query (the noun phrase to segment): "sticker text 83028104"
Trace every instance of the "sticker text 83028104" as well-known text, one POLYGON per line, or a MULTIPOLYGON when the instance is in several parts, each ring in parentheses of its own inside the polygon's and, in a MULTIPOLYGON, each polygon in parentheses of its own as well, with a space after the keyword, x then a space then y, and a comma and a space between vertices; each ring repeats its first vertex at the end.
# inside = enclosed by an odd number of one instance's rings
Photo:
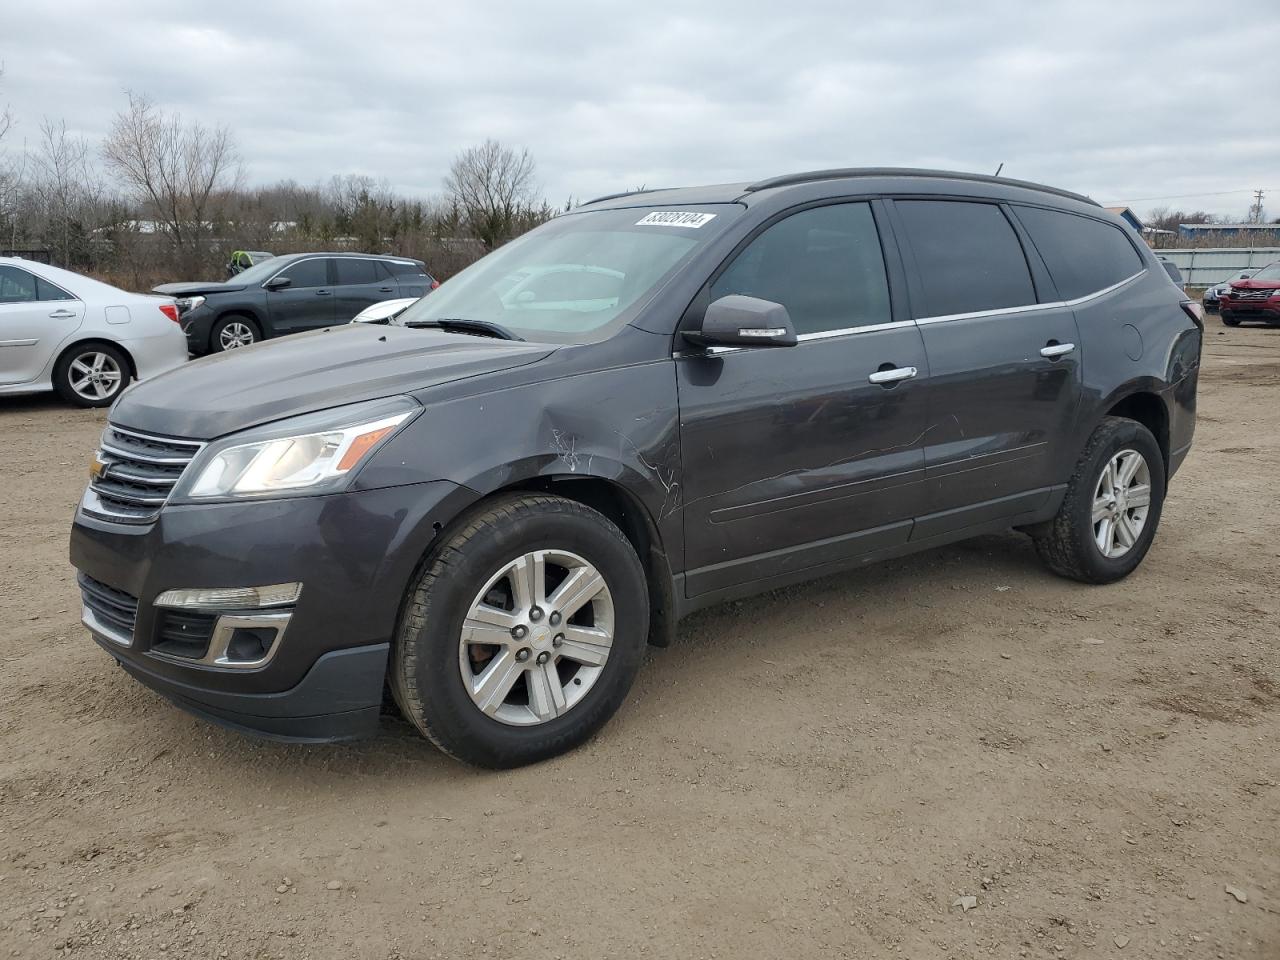
POLYGON ((699 228, 714 218, 715 214, 681 211, 653 211, 637 221, 636 225, 669 226, 691 228, 699 228))

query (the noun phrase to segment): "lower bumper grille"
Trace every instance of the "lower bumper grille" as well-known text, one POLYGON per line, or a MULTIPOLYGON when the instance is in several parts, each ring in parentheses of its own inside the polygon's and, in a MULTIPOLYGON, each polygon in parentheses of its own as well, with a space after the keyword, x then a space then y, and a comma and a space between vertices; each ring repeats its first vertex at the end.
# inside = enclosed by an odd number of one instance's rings
POLYGON ((81 573, 78 578, 84 609, 84 619, 90 629, 117 643, 128 646, 132 641, 137 618, 138 600, 130 594, 111 587, 81 573))
POLYGON ((201 660, 206 656, 211 638, 218 618, 213 614, 166 609, 161 613, 156 636, 151 648, 153 652, 173 657, 201 660))

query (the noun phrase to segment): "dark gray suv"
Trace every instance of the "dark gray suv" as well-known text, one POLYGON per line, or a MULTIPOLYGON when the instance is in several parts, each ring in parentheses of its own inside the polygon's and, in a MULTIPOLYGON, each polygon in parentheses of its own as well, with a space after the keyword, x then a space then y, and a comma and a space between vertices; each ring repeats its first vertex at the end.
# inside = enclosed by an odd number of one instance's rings
POLYGON ((271 257, 250 266, 225 282, 186 282, 162 284, 152 291, 176 298, 180 322, 192 354, 199 355, 238 348, 278 336, 314 330, 348 322, 368 306, 384 300, 423 296, 439 285, 427 272, 423 261, 402 257, 346 253, 306 253, 271 257))
POLYGON ((829 170, 745 184, 628 194, 591 202, 500 248, 409 309, 396 326, 327 329, 192 364, 129 389, 112 410, 71 535, 87 625, 98 643, 135 677, 195 713, 228 725, 283 739, 335 740, 373 731, 388 687, 403 716, 448 753, 476 764, 505 767, 549 757, 584 741, 619 708, 650 643, 667 646, 682 615, 705 605, 1009 527, 1028 532, 1051 570, 1090 584, 1117 581, 1139 565, 1154 538, 1168 484, 1192 444, 1202 318, 1132 231, 1087 198, 1033 184, 937 171, 829 170))

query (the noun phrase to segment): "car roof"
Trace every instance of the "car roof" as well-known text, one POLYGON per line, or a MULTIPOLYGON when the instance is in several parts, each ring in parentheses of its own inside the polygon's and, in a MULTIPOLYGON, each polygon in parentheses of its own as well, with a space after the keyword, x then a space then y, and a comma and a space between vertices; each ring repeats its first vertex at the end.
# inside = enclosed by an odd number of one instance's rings
POLYGON ((348 258, 371 259, 381 260, 404 263, 418 264, 422 261, 412 257, 399 255, 372 254, 346 251, 342 252, 311 251, 305 252, 279 255, 272 258, 283 261, 291 261, 308 257, 348 258))
POLYGON ((973 173, 912 168, 866 167, 829 169, 790 174, 757 181, 671 189, 645 189, 601 197, 582 205, 602 209, 636 206, 657 206, 677 204, 754 203, 791 191, 837 195, 847 193, 853 180, 859 193, 902 192, 952 193, 1008 199, 1032 199, 1057 205, 1062 201, 1070 201, 1072 205, 1087 205, 1102 213, 1100 205, 1087 196, 1058 188, 1032 182, 973 173))

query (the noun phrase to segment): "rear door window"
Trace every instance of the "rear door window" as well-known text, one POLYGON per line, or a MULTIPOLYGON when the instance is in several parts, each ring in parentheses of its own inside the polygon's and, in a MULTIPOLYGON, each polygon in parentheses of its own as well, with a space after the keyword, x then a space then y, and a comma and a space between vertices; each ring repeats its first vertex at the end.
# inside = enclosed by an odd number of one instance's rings
POLYGON ((1119 227, 1097 220, 1064 212, 1016 205, 1014 210, 1044 260, 1062 299, 1071 300, 1105 289, 1143 270, 1143 262, 1129 239, 1119 227))
POLYGON ((934 317, 1004 309, 1035 304, 1037 300, 1026 258, 1015 230, 997 204, 944 200, 897 200, 895 204, 916 264, 924 304, 912 304, 916 317, 934 317))
POLYGON ((337 258, 335 262, 337 266, 337 285, 371 284, 379 281, 374 261, 358 259, 337 258))
POLYGON ((10 266, 0 266, 0 304, 25 303, 36 302, 38 298, 37 281, 35 277, 26 271, 10 266))
POLYGON ((747 295, 785 305, 797 334, 802 335, 891 322, 890 302, 883 254, 873 214, 868 203, 842 203, 809 208, 770 225, 744 248, 710 288, 711 301, 732 294, 747 295))
POLYGON ((64 301, 76 299, 73 295, 51 283, 37 276, 36 280, 37 294, 40 301, 64 301))

